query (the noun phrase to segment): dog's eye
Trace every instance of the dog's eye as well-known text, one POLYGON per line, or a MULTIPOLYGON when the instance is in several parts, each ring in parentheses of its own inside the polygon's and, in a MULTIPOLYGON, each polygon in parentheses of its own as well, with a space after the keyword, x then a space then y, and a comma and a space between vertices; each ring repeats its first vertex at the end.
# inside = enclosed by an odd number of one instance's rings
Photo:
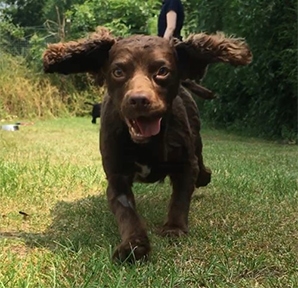
POLYGON ((168 75, 170 71, 169 70, 167 67, 161 67, 158 71, 156 75, 162 77, 164 77, 168 75))
POLYGON ((119 78, 124 76, 124 73, 122 69, 118 67, 114 69, 113 69, 112 73, 114 77, 119 78))

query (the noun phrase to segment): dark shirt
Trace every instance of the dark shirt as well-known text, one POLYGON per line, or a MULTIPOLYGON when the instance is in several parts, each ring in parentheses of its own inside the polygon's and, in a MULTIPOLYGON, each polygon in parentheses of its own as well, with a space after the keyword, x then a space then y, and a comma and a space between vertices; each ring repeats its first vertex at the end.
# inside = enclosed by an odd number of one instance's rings
POLYGON ((170 11, 172 10, 172 11, 176 12, 177 16, 176 23, 176 27, 173 34, 173 37, 179 38, 180 40, 182 39, 181 34, 181 30, 183 25, 184 19, 184 11, 183 6, 180 0, 164 0, 163 3, 159 16, 158 21, 158 36, 163 37, 166 30, 167 26, 166 14, 170 11))

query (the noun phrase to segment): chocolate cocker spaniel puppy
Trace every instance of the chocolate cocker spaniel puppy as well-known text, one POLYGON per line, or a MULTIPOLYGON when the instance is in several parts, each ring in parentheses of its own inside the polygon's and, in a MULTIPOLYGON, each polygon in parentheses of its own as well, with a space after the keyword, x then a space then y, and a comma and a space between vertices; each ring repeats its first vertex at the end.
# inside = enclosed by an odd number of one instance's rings
POLYGON ((169 176, 172 186, 172 194, 169 204, 167 218, 160 231, 163 236, 179 236, 188 233, 188 216, 192 194, 196 187, 206 186, 211 181, 211 172, 203 163, 200 123, 198 109, 190 93, 181 83, 204 77, 208 65, 219 62, 227 63, 234 66, 250 64, 253 55, 243 39, 228 37, 222 33, 209 35, 202 33, 191 35, 184 41, 174 40, 169 41, 157 36, 134 35, 126 38, 115 38, 104 27, 84 39, 63 43, 50 44, 43 55, 44 71, 48 73, 60 73, 64 74, 89 72, 97 75, 102 84, 106 83, 106 94, 102 103, 101 112, 100 149, 104 171, 108 180, 107 194, 108 202, 117 222, 121 238, 121 242, 115 250, 113 257, 122 261, 126 259, 134 261, 140 259, 147 258, 151 249, 145 226, 138 214, 132 187, 135 181, 146 183, 158 182, 169 176))

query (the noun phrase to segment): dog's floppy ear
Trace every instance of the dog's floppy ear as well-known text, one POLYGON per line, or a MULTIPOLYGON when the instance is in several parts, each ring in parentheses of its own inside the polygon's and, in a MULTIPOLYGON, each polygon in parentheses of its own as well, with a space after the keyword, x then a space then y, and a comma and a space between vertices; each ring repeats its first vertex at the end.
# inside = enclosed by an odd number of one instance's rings
POLYGON ((105 62, 108 58, 108 54, 110 49, 117 40, 110 33, 106 28, 100 27, 97 31, 93 33, 87 38, 81 39, 77 41, 72 41, 63 43, 49 44, 46 50, 43 54, 43 65, 45 73, 54 73, 67 74, 88 72, 93 73, 97 73, 102 67, 105 62))
POLYGON ((180 67, 182 71, 182 79, 202 79, 209 64, 220 62, 228 63, 235 66, 249 64, 252 60, 252 54, 248 46, 244 40, 240 38, 228 37, 222 32, 218 32, 215 34, 208 35, 204 33, 191 35, 184 41, 177 41, 174 44, 178 55, 180 67))

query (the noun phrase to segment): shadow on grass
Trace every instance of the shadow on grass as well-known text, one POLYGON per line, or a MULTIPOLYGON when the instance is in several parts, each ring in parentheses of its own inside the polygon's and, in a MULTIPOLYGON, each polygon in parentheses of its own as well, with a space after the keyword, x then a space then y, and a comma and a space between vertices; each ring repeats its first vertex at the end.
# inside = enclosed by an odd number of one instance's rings
POLYGON ((28 245, 37 245, 45 242, 46 246, 53 246, 56 248, 60 246, 73 246, 73 249, 76 250, 83 246, 93 247, 102 246, 106 243, 115 242, 111 238, 115 238, 117 230, 110 211, 109 210, 105 196, 91 196, 72 202, 59 201, 51 212, 52 222, 50 226, 46 230, 39 241, 26 241, 28 245))
MULTIPOLYGON (((69 249, 76 251, 84 247, 94 250, 100 247, 108 249, 114 248, 120 241, 120 237, 114 216, 108 207, 108 203, 105 195, 100 195, 96 196, 89 196, 72 202, 60 201, 56 203, 50 214, 52 221, 50 225, 45 231, 39 233, 21 232, 1 232, 0 237, 8 239, 22 239, 29 248, 39 247, 44 247, 52 251, 56 251, 60 249, 69 249)), ((160 185, 158 191, 146 191, 146 185, 142 187, 138 187, 135 194, 138 213, 143 218, 146 223, 149 234, 157 234, 158 229, 165 219, 170 193, 168 185, 160 185)), ((31 224, 34 228, 34 222, 39 220, 40 215, 32 216, 31 224)))
MULTIPOLYGON (((105 196, 90 196, 88 197, 71 202, 61 201, 57 202, 51 212, 50 216, 52 219, 50 226, 44 231, 40 233, 16 232, 1 232, 1 238, 14 239, 22 239, 26 245, 32 248, 37 247, 44 247, 53 251, 67 248, 78 251, 81 248, 86 246, 91 249, 95 248, 98 246, 102 247, 109 246, 110 242, 113 246, 118 240, 118 231, 112 214, 109 209, 106 198, 105 196)), ((35 221, 38 221, 37 216, 31 216, 37 219, 32 218, 32 227, 35 221)))

